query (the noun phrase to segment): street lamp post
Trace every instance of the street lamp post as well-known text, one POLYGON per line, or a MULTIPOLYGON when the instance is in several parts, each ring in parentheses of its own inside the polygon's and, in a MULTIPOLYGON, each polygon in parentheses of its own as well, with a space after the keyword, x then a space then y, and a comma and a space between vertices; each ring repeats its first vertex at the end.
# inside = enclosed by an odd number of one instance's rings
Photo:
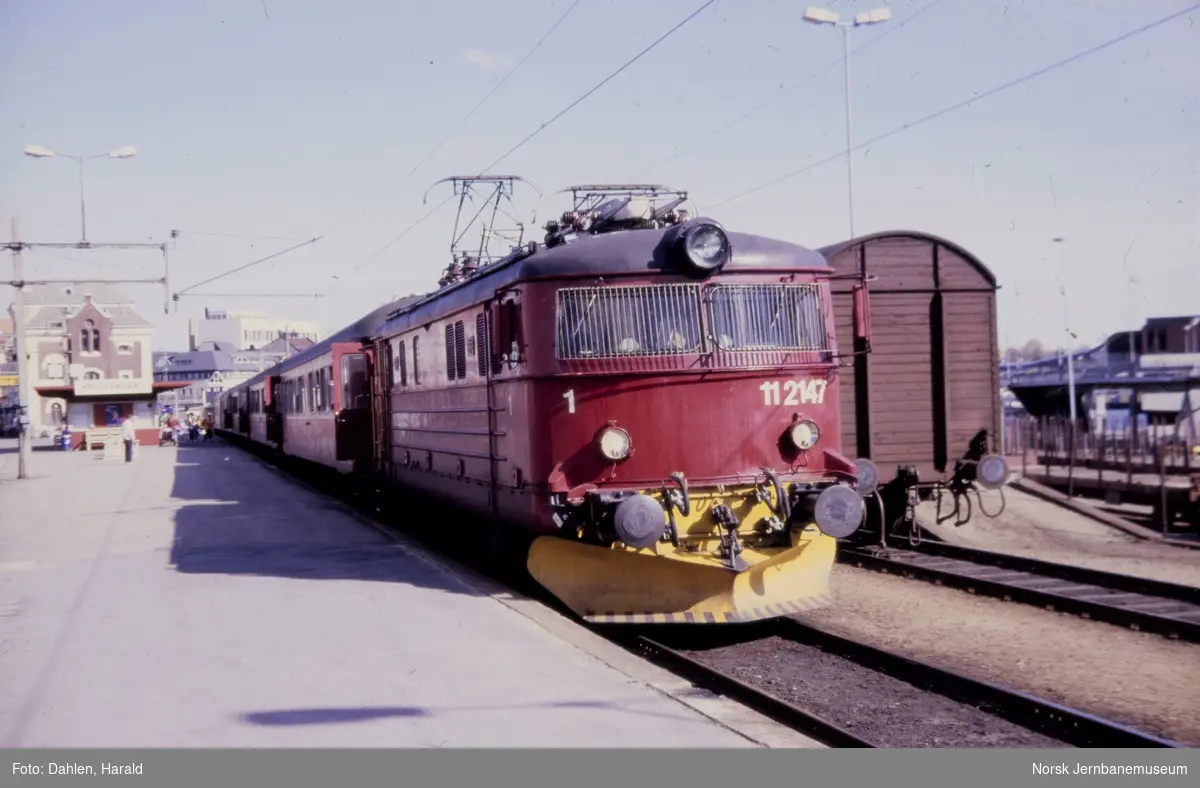
POLYGON ((851 80, 850 67, 850 32, 855 27, 881 23, 891 18, 891 8, 883 7, 870 11, 857 13, 852 19, 842 22, 839 14, 817 6, 809 6, 805 11, 804 20, 814 24, 828 24, 842 29, 843 34, 845 95, 846 145, 850 237, 855 238, 854 223, 852 146, 851 80))
MULTIPOLYGON (((1060 291, 1063 301, 1063 314, 1065 334, 1070 341, 1078 338, 1071 330, 1069 321, 1068 300, 1066 286, 1066 258, 1065 245, 1066 239, 1062 237, 1054 237, 1052 242, 1060 245, 1060 260, 1061 276, 1060 291)), ((1073 362, 1073 351, 1068 344, 1066 352, 1068 379, 1069 413, 1073 430, 1077 415, 1075 382, 1073 362)))
POLYGON ((28 145, 24 151, 26 155, 36 158, 46 158, 58 156, 75 160, 79 166, 80 206, 81 214, 82 243, 87 244, 86 227, 86 216, 84 194, 84 162, 91 159, 107 157, 121 159, 133 157, 137 154, 137 150, 132 146, 124 146, 102 154, 83 156, 58 152, 36 145, 28 145))

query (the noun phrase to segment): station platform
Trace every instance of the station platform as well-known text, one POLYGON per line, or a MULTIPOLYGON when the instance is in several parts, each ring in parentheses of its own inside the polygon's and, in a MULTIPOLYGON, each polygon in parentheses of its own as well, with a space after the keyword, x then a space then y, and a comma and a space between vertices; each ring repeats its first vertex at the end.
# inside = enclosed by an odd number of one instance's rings
POLYGON ((219 442, 174 448, 144 447, 131 465, 77 452, 34 451, 28 480, 17 480, 15 442, 2 441, 0 453, 0 747, 814 747, 820 745, 743 707, 695 688, 529 600, 507 596, 489 582, 378 529, 336 501, 323 497, 242 451, 219 442))

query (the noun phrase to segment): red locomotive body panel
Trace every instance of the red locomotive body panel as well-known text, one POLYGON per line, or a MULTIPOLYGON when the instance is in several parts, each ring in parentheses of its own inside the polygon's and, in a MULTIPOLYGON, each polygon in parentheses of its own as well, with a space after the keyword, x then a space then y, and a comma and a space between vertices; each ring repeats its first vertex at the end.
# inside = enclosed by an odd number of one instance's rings
POLYGON ((744 482, 762 475, 763 466, 780 472, 825 473, 824 453, 797 451, 786 442, 786 433, 795 418, 808 418, 821 426, 821 449, 839 450, 836 380, 817 369, 782 372, 720 371, 698 375, 603 377, 571 377, 537 383, 534 411, 544 416, 536 422, 546 438, 534 443, 541 447, 537 471, 561 471, 563 490, 590 483, 609 486, 642 487, 661 484, 668 471, 685 469, 691 482, 710 484, 744 482), (633 449, 630 458, 618 465, 607 461, 594 450, 597 433, 607 425, 628 431, 633 449))

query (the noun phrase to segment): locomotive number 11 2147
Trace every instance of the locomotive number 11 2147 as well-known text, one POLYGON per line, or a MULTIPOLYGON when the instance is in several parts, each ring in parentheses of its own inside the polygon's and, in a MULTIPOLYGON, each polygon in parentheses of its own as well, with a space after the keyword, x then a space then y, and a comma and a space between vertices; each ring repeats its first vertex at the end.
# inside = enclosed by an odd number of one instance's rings
POLYGON ((763 395, 763 404, 768 407, 781 405, 792 406, 803 404, 824 404, 828 381, 820 379, 769 381, 763 383, 759 388, 763 395))

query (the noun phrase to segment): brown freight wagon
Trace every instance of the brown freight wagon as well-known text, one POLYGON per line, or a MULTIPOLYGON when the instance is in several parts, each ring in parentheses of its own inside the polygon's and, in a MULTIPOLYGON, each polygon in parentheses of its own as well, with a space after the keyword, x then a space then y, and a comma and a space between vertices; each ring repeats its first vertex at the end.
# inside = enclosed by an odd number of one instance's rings
MULTIPOLYGON (((877 465, 881 486, 896 478, 897 470, 912 465, 921 482, 949 482, 959 459, 1003 452, 999 444, 1002 424, 996 315, 996 279, 979 259, 955 243, 926 233, 889 230, 820 249, 838 275, 849 275, 832 281, 839 345, 855 341, 855 274, 875 277, 869 285, 870 352, 847 359, 840 373, 842 445, 847 454, 870 458, 877 465)), ((889 520, 901 515, 888 500, 889 520)))

